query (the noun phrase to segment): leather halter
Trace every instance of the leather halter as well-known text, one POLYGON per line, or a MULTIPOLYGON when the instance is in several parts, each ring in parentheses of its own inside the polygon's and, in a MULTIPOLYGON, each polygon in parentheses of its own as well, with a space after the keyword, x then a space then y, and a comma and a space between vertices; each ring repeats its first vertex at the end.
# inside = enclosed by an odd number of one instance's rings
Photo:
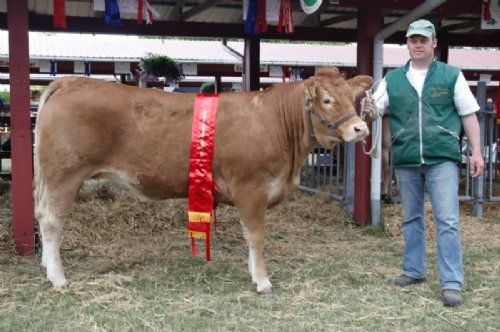
POLYGON ((310 90, 306 87, 305 94, 305 105, 308 118, 309 136, 317 140, 316 136, 314 133, 314 129, 312 125, 311 114, 315 114, 321 124, 330 130, 330 131, 334 136, 334 138, 340 141, 344 141, 339 134, 338 136, 337 130, 339 126, 358 115, 354 112, 350 112, 338 120, 333 122, 326 119, 317 111, 314 108, 312 104, 312 95, 310 90))

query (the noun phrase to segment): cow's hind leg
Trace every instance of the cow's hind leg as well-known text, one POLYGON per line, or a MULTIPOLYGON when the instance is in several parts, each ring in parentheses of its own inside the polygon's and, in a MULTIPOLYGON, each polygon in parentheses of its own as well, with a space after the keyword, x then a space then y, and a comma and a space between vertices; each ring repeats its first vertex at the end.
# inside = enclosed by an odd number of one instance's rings
POLYGON ((64 220, 68 214, 77 192, 80 186, 81 182, 71 181, 67 181, 63 184, 56 186, 47 185, 44 181, 40 182, 39 179, 36 179, 37 190, 35 198, 35 214, 40 226, 40 232, 42 244, 42 260, 41 265, 46 268, 47 277, 54 287, 59 289, 67 285, 67 281, 65 277, 60 254, 60 244, 63 230, 64 220))
POLYGON ((247 242, 249 249, 248 265, 252 280, 256 284, 258 293, 265 295, 272 293, 272 286, 267 274, 263 257, 265 230, 264 218, 266 209, 265 194, 260 195, 255 192, 249 193, 242 198, 235 203, 239 211, 243 228, 244 236, 247 242))

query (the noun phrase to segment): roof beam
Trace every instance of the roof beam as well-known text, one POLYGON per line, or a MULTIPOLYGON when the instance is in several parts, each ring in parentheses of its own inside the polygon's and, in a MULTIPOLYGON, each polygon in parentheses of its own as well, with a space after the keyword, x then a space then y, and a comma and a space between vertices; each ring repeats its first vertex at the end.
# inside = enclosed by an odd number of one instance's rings
POLYGON ((348 13, 325 19, 320 22, 320 27, 325 27, 331 25, 348 21, 357 18, 357 12, 350 12, 352 13, 348 13))
MULTIPOLYGON (((339 5, 328 5, 332 8, 337 8, 341 7, 354 8, 367 7, 373 9, 410 10, 412 10, 423 2, 423 0, 374 0, 370 1, 362 0, 342 0, 339 5)), ((433 11, 433 13, 438 12, 450 14, 475 14, 480 15, 481 11, 481 1, 447 1, 433 11)))
POLYGON ((463 22, 454 24, 447 25, 442 27, 438 32, 442 32, 440 31, 446 32, 450 32, 456 30, 469 29, 471 28, 480 26, 480 22, 478 21, 471 21, 467 22, 463 22))
POLYGON ((185 21, 192 17, 197 15, 216 5, 221 2, 223 2, 220 0, 207 0, 202 4, 198 6, 193 7, 181 15, 181 20, 185 21))
POLYGON ((182 9, 186 1, 187 0, 179 0, 181 1, 177 1, 168 18, 168 20, 175 21, 180 21, 182 17, 182 9))

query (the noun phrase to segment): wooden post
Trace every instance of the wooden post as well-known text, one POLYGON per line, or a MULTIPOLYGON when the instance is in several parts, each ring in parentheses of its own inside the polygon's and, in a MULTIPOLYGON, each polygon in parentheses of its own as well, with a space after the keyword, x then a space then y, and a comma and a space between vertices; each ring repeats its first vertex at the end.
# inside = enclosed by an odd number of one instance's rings
POLYGON ((437 60, 446 63, 448 62, 449 48, 449 34, 447 33, 439 33, 438 31, 437 42, 437 46, 435 50, 435 56, 437 60))
POLYGON ((260 39, 254 36, 250 36, 245 38, 244 45, 244 78, 243 87, 244 91, 258 91, 260 88, 260 39))
MULTIPOLYGON (((372 75, 373 71, 374 38, 376 34, 382 27, 382 18, 380 9, 364 7, 358 8, 357 51, 357 74, 372 75)), ((361 144, 357 142, 355 153, 355 177, 354 200, 354 222, 361 225, 367 225, 371 223, 370 200, 370 186, 371 164, 370 157, 364 154, 361 144)), ((367 148, 371 147, 371 135, 367 140, 367 148)))
POLYGON ((12 230, 16 250, 20 255, 34 254, 34 216, 32 188, 33 176, 32 143, 32 135, 30 119, 29 50, 28 21, 28 7, 27 0, 8 0, 7 5, 7 12, 9 36, 9 58, 10 92, 11 135, 12 167, 12 230))
POLYGON ((221 93, 223 89, 222 88, 222 84, 221 77, 220 75, 216 75, 215 78, 215 92, 217 93, 221 93))

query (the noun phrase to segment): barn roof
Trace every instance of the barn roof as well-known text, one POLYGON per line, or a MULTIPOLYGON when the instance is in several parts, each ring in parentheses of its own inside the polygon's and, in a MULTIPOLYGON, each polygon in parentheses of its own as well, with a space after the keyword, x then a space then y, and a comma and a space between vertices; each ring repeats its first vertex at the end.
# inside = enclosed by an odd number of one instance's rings
MULTIPOLYGON (((142 38, 135 36, 98 35, 65 33, 50 34, 46 33, 30 32, 30 59, 34 60, 97 61, 121 61, 136 62, 148 53, 155 53, 168 55, 181 63, 200 63, 241 64, 242 60, 222 44, 220 40, 167 39, 153 38, 142 38)), ((264 65, 317 66, 330 65, 344 67, 356 67, 356 44, 297 43, 285 42, 278 43, 268 42, 260 42, 260 62, 264 65)), ((500 50, 463 48, 463 49, 449 49, 449 63, 463 69, 500 71, 500 50)), ((395 67, 405 63, 409 57, 405 46, 395 45, 384 45, 384 66, 389 67, 395 67)), ((8 59, 8 33, 0 30, 0 59, 8 59)), ((238 53, 243 54, 243 41, 229 41, 227 45, 238 53)))

